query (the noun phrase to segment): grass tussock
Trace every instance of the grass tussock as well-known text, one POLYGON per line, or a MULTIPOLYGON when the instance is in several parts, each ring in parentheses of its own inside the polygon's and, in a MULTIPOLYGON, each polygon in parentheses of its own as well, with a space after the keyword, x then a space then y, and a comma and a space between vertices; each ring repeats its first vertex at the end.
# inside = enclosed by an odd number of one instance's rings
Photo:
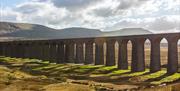
POLYGON ((15 79, 30 78, 34 75, 43 77, 48 78, 48 77, 65 82, 68 81, 65 79, 83 80, 85 79, 97 82, 116 83, 126 82, 129 84, 134 84, 138 83, 143 84, 145 83, 149 85, 159 85, 165 83, 169 83, 176 82, 180 80, 180 73, 176 73, 172 75, 166 75, 166 69, 163 68, 162 70, 154 73, 150 73, 148 68, 143 72, 131 72, 130 67, 126 70, 121 70, 117 69, 117 66, 112 66, 94 65, 90 65, 70 64, 59 64, 49 63, 48 61, 44 61, 36 59, 28 59, 4 57, 0 57, 0 64, 4 65, 2 64, 8 65, 8 67, 2 66, 0 66, 0 83, 3 82, 1 83, 11 84, 11 81, 15 79), (12 70, 9 68, 14 68, 19 70, 12 70), (19 66, 16 65, 18 64, 19 66))

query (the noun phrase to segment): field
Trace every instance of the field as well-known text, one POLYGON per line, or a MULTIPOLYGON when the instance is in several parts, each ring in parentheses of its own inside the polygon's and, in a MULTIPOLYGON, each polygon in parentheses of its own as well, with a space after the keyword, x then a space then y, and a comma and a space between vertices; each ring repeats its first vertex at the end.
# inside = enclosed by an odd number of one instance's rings
MULTIPOLYGON (((0 91, 129 91, 133 90, 148 91, 157 91, 155 90, 162 91, 179 91, 180 87, 180 71, 172 75, 166 74, 166 69, 165 65, 167 64, 167 47, 161 47, 161 62, 163 67, 162 70, 154 73, 149 73, 149 67, 150 53, 150 49, 149 45, 145 45, 145 51, 146 71, 142 72, 130 72, 130 65, 128 70, 120 70, 115 66, 94 65, 72 64, 60 64, 50 63, 46 61, 35 59, 28 59, 4 57, 0 57, 0 91)), ((128 52, 129 66, 131 63, 131 46, 132 45, 128 44, 128 52)), ((117 50, 116 52, 116 60, 117 58, 117 50)), ((178 55, 180 55, 180 51, 178 51, 178 55)), ((180 64, 180 57, 179 62, 180 64)))
POLYGON ((145 69, 147 70, 143 72, 137 72, 131 73, 130 69, 126 70, 118 70, 116 66, 108 66, 99 65, 95 66, 93 65, 71 64, 60 64, 48 63, 48 61, 44 61, 35 59, 24 59, 18 58, 0 57, 0 91, 110 91, 133 90, 152 91, 156 90, 163 91, 163 90, 170 91, 177 91, 180 87, 180 73, 176 73, 172 75, 167 75, 166 73, 166 69, 161 69, 163 70, 153 73, 149 73, 149 69, 145 69))

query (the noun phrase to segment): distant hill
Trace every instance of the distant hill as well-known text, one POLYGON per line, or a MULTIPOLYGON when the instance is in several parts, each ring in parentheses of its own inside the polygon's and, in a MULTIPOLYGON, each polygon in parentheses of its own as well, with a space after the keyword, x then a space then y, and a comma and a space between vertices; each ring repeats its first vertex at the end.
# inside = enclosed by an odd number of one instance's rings
POLYGON ((123 28, 125 29, 115 30, 117 31, 104 32, 103 35, 106 36, 121 36, 132 35, 136 35, 147 34, 151 34, 153 33, 149 31, 142 28, 123 28))
POLYGON ((28 30, 39 30, 44 31, 42 30, 46 30, 50 31, 55 29, 50 28, 40 25, 35 24, 21 23, 14 23, 4 22, 0 22, 0 35, 8 33, 10 33, 18 31, 22 31, 23 29, 23 31, 28 30))
POLYGON ((107 32, 103 32, 98 29, 91 29, 79 27, 75 27, 60 29, 55 29, 51 28, 41 25, 34 24, 20 23, 14 23, 4 22, 0 22, 0 36, 3 37, 20 38, 46 38, 50 39, 57 38, 71 38, 88 37, 94 37, 111 36, 119 36, 134 35, 147 34, 151 34, 153 33, 149 31, 141 28, 127 28, 114 31, 107 32))
POLYGON ((4 37, 14 37, 18 38, 16 37, 25 38, 69 38, 86 37, 92 37, 99 36, 102 32, 100 30, 96 29, 90 29, 86 28, 76 27, 61 29, 54 29, 46 27, 41 25, 33 24, 17 23, 11 23, 5 22, 1 22, 0 25, 0 35, 4 37))
POLYGON ((32 38, 52 38, 50 39, 57 38, 71 38, 86 37, 92 37, 97 36, 101 34, 101 32, 102 31, 93 29, 81 28, 64 28, 66 29, 54 30, 50 30, 52 31, 48 30, 44 29, 45 30, 34 30, 22 31, 18 31, 6 34, 5 35, 5 36, 16 37, 32 38))

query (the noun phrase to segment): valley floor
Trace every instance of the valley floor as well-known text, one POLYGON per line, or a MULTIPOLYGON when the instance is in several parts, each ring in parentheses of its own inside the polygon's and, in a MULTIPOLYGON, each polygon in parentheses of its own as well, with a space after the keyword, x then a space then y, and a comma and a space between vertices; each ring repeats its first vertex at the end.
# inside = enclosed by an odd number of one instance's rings
POLYGON ((162 70, 155 73, 149 73, 149 69, 145 69, 147 70, 143 72, 139 72, 131 73, 130 68, 127 70, 118 70, 116 66, 91 65, 73 64, 59 64, 49 63, 45 61, 34 59, 8 58, 10 57, 0 57, 0 91, 122 91, 120 90, 127 91, 131 90, 152 91, 157 91, 155 90, 161 91, 165 90, 166 91, 178 91, 180 88, 180 72, 175 74, 171 75, 166 74, 166 70, 164 67, 162 70))

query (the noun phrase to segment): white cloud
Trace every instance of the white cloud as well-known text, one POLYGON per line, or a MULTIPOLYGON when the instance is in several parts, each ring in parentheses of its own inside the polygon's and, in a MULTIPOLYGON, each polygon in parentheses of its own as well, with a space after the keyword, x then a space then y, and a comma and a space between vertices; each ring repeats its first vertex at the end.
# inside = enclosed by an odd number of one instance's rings
POLYGON ((2 14, 7 14, 2 16, 3 20, 4 20, 9 17, 13 15, 10 14, 13 14, 15 18, 16 17, 14 21, 21 22, 25 22, 36 23, 46 25, 61 25, 61 23, 63 24, 64 17, 65 18, 70 17, 69 12, 64 8, 59 8, 55 7, 52 3, 36 2, 25 2, 27 3, 23 3, 18 5, 13 9, 7 9, 2 12, 7 12, 2 14))
POLYGON ((14 11, 10 8, 6 8, 0 11, 0 20, 3 21, 16 21, 16 20, 20 14, 20 13, 14 11))
POLYGON ((112 26, 104 28, 106 29, 110 29, 117 30, 123 28, 131 27, 144 28, 149 30, 153 32, 162 32, 160 33, 165 32, 180 32, 180 16, 178 15, 173 15, 169 16, 165 16, 157 17, 141 18, 135 19, 129 18, 123 19, 112 26))
POLYGON ((49 0, 56 6, 62 8, 63 7, 67 9, 72 11, 77 10, 81 10, 93 5, 97 3, 98 2, 103 1, 101 0, 49 0))
POLYGON ((108 30, 115 30, 126 27, 142 27, 150 30, 156 32, 180 31, 180 0, 31 0, 26 2, 18 4, 15 8, 9 7, 3 8, 1 11, 1 20, 4 21, 23 22, 40 24, 48 26, 55 28, 61 28, 77 26, 81 27, 96 28, 107 31, 108 30))
POLYGON ((180 16, 163 16, 165 17, 160 17, 153 21, 153 22, 148 25, 150 25, 149 28, 153 30, 165 31, 168 30, 178 30, 179 29, 180 31, 180 16))

